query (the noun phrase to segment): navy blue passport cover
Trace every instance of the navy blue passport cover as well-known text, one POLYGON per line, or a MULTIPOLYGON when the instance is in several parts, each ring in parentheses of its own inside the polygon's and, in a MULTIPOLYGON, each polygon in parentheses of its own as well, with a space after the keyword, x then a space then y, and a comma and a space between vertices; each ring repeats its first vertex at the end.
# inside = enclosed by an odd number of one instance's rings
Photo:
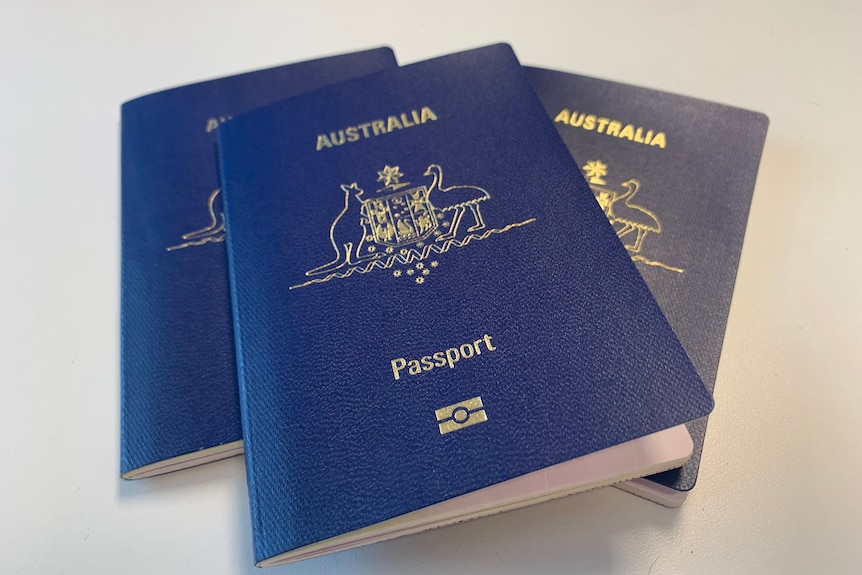
MULTIPOLYGON (((724 334, 753 191, 768 124, 764 114, 673 94, 560 72, 527 67, 527 75, 564 141, 583 171, 595 195, 711 393, 714 388, 724 334)), ((680 492, 690 490, 696 483, 707 423, 706 418, 687 424, 695 446, 692 458, 681 468, 650 476, 650 480, 680 492)))
POLYGON ((163 461, 241 440, 241 435, 221 202, 219 186, 215 127, 233 115, 290 96, 397 65, 391 49, 382 48, 268 69, 181 87, 132 100, 122 105, 122 177, 121 410, 121 472, 125 474, 163 461))
POLYGON ((495 45, 376 74, 254 111, 218 129, 228 225, 228 249, 256 562, 706 415, 713 402, 537 99, 510 46, 495 45))

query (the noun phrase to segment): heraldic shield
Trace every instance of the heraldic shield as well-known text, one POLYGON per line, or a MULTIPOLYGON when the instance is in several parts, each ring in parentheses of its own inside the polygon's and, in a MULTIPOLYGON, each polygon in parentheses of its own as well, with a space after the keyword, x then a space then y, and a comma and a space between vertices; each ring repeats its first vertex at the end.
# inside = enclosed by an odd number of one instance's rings
POLYGON ((399 247, 429 238, 438 227, 436 216, 428 198, 429 192, 424 185, 385 196, 364 201, 361 208, 361 213, 367 221, 375 243, 390 247, 399 247))
POLYGON ((340 185, 343 194, 343 207, 330 225, 329 238, 335 259, 304 272, 306 276, 315 278, 290 287, 294 289, 374 271, 395 268, 391 276, 409 278, 419 285, 442 263, 435 258, 445 253, 534 222, 535 218, 510 223, 502 228, 486 227, 479 205, 491 197, 484 188, 471 185, 442 186, 442 166, 432 163, 423 175, 433 178, 430 184, 416 186, 400 181, 404 176, 399 167, 386 165, 378 174, 378 181, 384 185, 369 198, 363 197, 366 193, 356 182, 340 185), (472 215, 472 224, 467 227, 459 225, 467 211, 472 215))

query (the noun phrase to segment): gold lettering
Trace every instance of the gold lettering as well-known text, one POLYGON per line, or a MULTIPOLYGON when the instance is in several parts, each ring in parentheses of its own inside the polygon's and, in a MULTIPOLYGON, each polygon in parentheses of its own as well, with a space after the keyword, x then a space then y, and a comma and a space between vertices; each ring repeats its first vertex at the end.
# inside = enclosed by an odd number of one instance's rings
MULTIPOLYGON (((391 133, 396 130, 413 127, 430 121, 434 121, 439 118, 429 106, 424 107, 406 112, 390 115, 383 119, 379 119, 344 128, 340 130, 318 135, 316 149, 320 150, 358 141, 363 138, 391 133)), ((208 129, 215 129, 219 120, 213 118, 208 125, 208 129)))
POLYGON ((416 375, 422 372, 419 360, 408 360, 408 373, 411 375, 416 375))
POLYGON ((460 359, 460 354, 458 348, 450 348, 445 351, 448 364, 450 368, 454 368, 454 364, 460 359))
POLYGON ((491 341, 492 337, 486 334, 482 337, 489 351, 494 351, 497 349, 496 347, 491 345, 491 341))
POLYGON ((666 148, 666 135, 663 131, 656 133, 652 130, 630 124, 624 124, 619 121, 593 114, 580 113, 576 110, 571 110, 567 108, 562 108, 553 119, 554 122, 567 124, 573 127, 579 127, 590 131, 594 130, 598 133, 625 139, 639 143, 666 148))
POLYGON ((318 152, 324 148, 331 148, 332 144, 331 143, 325 134, 318 135, 316 149, 318 152))
POLYGON ((429 371, 433 369, 434 365, 432 361, 430 356, 423 356, 421 359, 422 366, 423 371, 429 371))
POLYGON ((498 348, 491 343, 491 336, 486 334, 471 343, 469 342, 427 355, 422 356, 418 359, 395 358, 390 361, 390 367, 395 380, 400 380, 405 370, 410 376, 432 371, 438 368, 448 367, 453 370, 459 361, 473 358, 482 355, 482 348, 483 344, 487 351, 494 351, 498 348))
POLYGON ((633 125, 627 124, 623 129, 619 135, 619 138, 625 138, 629 140, 632 140, 634 136, 634 130, 633 125))
POLYGON ((396 380, 400 379, 400 372, 405 366, 406 368, 407 363, 405 358, 399 358, 391 360, 391 365, 394 377, 396 380))
POLYGON ((435 114, 430 108, 426 106, 421 109, 421 123, 425 123, 430 120, 433 121, 437 120, 437 116, 435 114))
POLYGON ((207 121, 206 128, 206 132, 208 133, 218 128, 219 123, 217 119, 215 118, 209 118, 207 121))
POLYGON ((666 137, 663 132, 659 132, 655 137, 650 143, 650 146, 658 146, 663 149, 666 148, 666 137))
POLYGON ((480 344, 481 344, 483 340, 482 339, 478 339, 473 342, 473 345, 475 352, 476 355, 481 355, 481 349, 480 344))
POLYGON ((597 132, 600 133, 604 133, 604 130, 607 125, 610 121, 608 118, 599 118, 598 121, 598 127, 597 132))

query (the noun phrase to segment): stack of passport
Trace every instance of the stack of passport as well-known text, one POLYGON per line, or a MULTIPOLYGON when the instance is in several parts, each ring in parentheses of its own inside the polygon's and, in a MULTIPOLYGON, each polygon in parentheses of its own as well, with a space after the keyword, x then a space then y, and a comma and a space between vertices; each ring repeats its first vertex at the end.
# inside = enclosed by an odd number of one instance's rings
POLYGON ((521 66, 509 45, 494 45, 400 67, 388 48, 331 57, 186 86, 134 99, 122 106, 122 325, 121 476, 142 479, 245 452, 256 564, 263 567, 295 561, 613 484, 667 506, 680 505, 695 483, 743 236, 768 121, 762 114, 603 80, 521 66))

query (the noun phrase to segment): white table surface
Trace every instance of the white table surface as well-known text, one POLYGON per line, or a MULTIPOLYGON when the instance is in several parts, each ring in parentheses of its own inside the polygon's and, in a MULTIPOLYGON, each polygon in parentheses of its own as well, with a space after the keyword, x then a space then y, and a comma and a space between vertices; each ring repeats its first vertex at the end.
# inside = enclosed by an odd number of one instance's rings
POLYGON ((427 2, 408 7, 399 2, 306 2, 303 7, 264 2, 5 2, 0 5, 0 438, 0 573, 186 573, 254 573, 242 458, 149 480, 125 483, 118 478, 119 104, 126 99, 163 88, 262 67, 384 44, 394 48, 402 64, 502 40, 512 44, 523 62, 667 90, 765 112, 771 121, 736 285, 699 484, 682 509, 669 510, 609 488, 505 514, 276 569, 271 573, 598 573, 605 574, 860 573, 862 561, 862 509, 857 486, 862 474, 862 306, 859 302, 862 234, 862 2, 717 2, 711 7, 674 2, 427 2))

